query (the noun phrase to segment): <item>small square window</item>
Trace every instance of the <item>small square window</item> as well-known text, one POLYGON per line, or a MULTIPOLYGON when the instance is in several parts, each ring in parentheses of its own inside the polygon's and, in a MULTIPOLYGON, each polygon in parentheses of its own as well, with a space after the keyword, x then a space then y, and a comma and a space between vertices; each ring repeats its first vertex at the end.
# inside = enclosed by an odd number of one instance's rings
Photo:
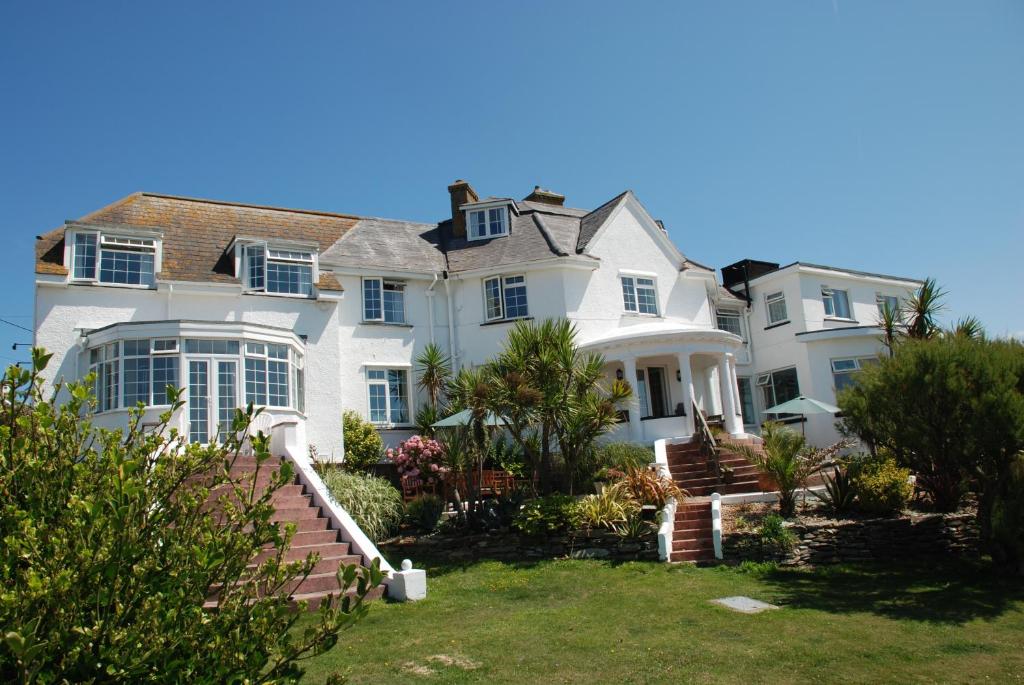
POLYGON ((766 295, 767 317, 769 325, 788 321, 788 316, 784 293, 782 292, 777 292, 766 295))
POLYGON ((501 206, 467 211, 468 223, 468 240, 476 240, 503 236, 508 234, 508 206, 501 206))

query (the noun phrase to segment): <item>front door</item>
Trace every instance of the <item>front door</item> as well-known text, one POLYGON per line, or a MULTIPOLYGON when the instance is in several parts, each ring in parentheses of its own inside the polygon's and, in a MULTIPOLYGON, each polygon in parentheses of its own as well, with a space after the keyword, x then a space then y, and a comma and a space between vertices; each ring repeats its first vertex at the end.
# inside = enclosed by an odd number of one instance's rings
POLYGON ((668 406, 667 389, 665 381, 665 369, 662 367, 648 367, 648 390, 650 394, 650 401, 651 415, 655 417, 664 417, 669 415, 668 406))
POLYGON ((211 359, 190 359, 188 363, 189 441, 205 444, 216 441, 222 441, 230 429, 232 417, 237 406, 237 362, 211 359))

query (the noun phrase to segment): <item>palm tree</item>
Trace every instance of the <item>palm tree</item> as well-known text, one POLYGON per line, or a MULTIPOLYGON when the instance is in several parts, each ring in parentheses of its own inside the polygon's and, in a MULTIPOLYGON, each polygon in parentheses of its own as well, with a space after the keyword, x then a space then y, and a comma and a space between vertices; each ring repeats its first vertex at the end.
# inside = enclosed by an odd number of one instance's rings
POLYGON ((436 343, 429 343, 416 359, 418 376, 417 386, 426 392, 430 400, 430 404, 436 411, 439 407, 439 402, 451 378, 450 359, 436 343))
POLYGON ((914 339, 929 339, 935 336, 941 330, 936 321, 937 314, 945 307, 942 301, 947 293, 939 287, 935 279, 926 278, 922 286, 907 303, 905 308, 907 336, 914 339))
POLYGON ((953 326, 948 332, 949 336, 980 341, 985 339, 985 330, 980 320, 973 316, 967 316, 956 321, 953 326))
POLYGON ((762 471, 772 477, 779 490, 779 512, 784 517, 793 517, 796 509, 796 491, 804 486, 810 476, 818 471, 847 445, 845 440, 824 449, 809 448, 804 436, 776 422, 766 422, 762 429, 762 443, 757 450, 742 444, 731 444, 729 448, 741 453, 762 471))
POLYGON ((618 421, 617 405, 630 396, 632 390, 627 383, 615 380, 607 390, 602 386, 604 359, 599 355, 582 353, 576 343, 576 328, 567 320, 549 320, 540 323, 520 322, 509 332, 503 351, 489 367, 492 390, 490 405, 493 411, 505 419, 513 436, 538 474, 543 492, 551 491, 552 448, 555 439, 571 474, 592 447, 595 439, 610 430, 618 421))
POLYGON ((474 473, 481 472, 490 442, 489 428, 487 424, 491 386, 486 370, 482 368, 463 368, 448 382, 447 391, 449 402, 449 409, 453 412, 469 410, 470 418, 468 425, 451 429, 459 434, 461 449, 464 455, 461 464, 467 486, 467 500, 470 506, 471 513, 475 513, 479 504, 479 482, 474 480, 474 473))
POLYGON ((885 301, 880 312, 879 322, 879 326, 882 330, 881 341, 886 348, 890 357, 895 356, 895 349, 899 338, 902 334, 903 320, 902 311, 897 307, 892 307, 888 301, 885 301))

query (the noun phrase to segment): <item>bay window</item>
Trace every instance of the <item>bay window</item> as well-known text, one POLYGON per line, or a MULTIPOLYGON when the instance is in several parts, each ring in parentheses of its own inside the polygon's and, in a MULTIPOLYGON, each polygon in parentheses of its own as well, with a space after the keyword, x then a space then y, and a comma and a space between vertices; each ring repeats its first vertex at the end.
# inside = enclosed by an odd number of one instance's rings
POLYGON ((170 402, 167 392, 167 386, 180 386, 177 340, 130 339, 106 344, 89 349, 89 371, 95 375, 94 390, 98 411, 108 411, 120 408, 132 408, 141 403, 146 406, 167 406, 170 402))
POLYGON ((368 393, 369 419, 371 423, 382 425, 404 425, 410 423, 408 372, 403 369, 368 368, 366 372, 368 393))
POLYGON ((525 276, 521 275, 491 277, 484 280, 485 317, 487 321, 492 321, 524 318, 529 316, 525 276))
POLYGON ((658 316, 657 293, 654 278, 635 276, 621 276, 621 282, 625 312, 630 312, 658 316))

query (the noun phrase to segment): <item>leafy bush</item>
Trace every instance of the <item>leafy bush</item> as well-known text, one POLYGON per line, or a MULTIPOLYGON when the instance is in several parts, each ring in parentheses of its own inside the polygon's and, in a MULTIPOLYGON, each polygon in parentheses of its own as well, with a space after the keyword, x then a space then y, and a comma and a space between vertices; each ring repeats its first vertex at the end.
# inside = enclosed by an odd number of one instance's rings
POLYGON ((616 485, 620 485, 631 498, 641 505, 654 505, 658 510, 663 509, 669 497, 673 497, 679 502, 685 495, 672 478, 664 475, 654 466, 631 467, 623 474, 611 474, 622 478, 616 485))
POLYGON ((1024 455, 1018 455, 1011 468, 1010 477, 1005 484, 1003 492, 995 499, 991 515, 993 537, 999 544, 994 548, 997 554, 1005 550, 1010 550, 1005 557, 995 558, 1000 563, 1016 558, 1018 564, 1017 569, 1018 574, 1024 575, 1024 455))
MULTIPOLYGON (((10 367, 0 382, 0 445, 0 621, 5 637, 0 643, 0 682, 79 683, 154 683, 297 682, 302 673, 297 660, 332 648, 340 632, 366 614, 365 593, 381 580, 379 569, 341 568, 341 583, 357 591, 350 597, 325 603, 314 621, 303 620, 305 629, 293 630, 301 615, 289 609, 288 589, 314 566, 312 560, 284 562, 294 528, 272 523, 272 492, 293 479, 289 464, 282 464, 265 492, 256 492, 229 471, 255 411, 235 412, 225 446, 188 444, 168 427, 173 412, 183 407, 177 391, 155 430, 141 428, 141 413, 132 409, 127 430, 102 430, 92 426, 91 379, 58 389, 68 400, 60 405, 43 397, 38 384, 50 355, 34 349, 32 370, 10 367), (207 504, 214 490, 224 498, 218 516, 211 516, 207 504), (272 544, 277 551, 253 569, 252 558, 272 544), (203 609, 211 588, 217 588, 215 611, 203 609)), ((269 470, 268 440, 256 436, 250 442, 261 469, 269 470)))
POLYGON ((420 529, 430 533, 436 530, 440 522, 445 506, 443 501, 435 495, 429 493, 418 496, 406 505, 406 513, 409 520, 420 529))
POLYGON ((654 524, 650 521, 643 519, 641 512, 637 509, 630 511, 624 520, 614 524, 613 528, 618 537, 628 541, 634 541, 639 539, 652 532, 654 528, 654 524))
POLYGON ((899 512, 905 507, 914 489, 909 481, 910 469, 900 468, 892 459, 866 461, 858 467, 852 481, 859 508, 867 513, 879 515, 889 515, 899 512))
POLYGON ((581 519, 583 525, 593 528, 601 528, 612 529, 617 524, 624 522, 632 515, 638 512, 640 507, 628 493, 620 482, 605 488, 600 494, 584 496, 579 502, 579 511, 581 519))
POLYGON ((765 517, 762 521, 758 534, 762 552, 785 553, 792 549, 796 542, 796 536, 785 524, 784 520, 780 515, 772 513, 765 517))
POLYGON ((626 471, 631 468, 645 468, 654 462, 655 456, 652 448, 642 444, 627 442, 612 442, 601 446, 596 451, 595 476, 600 479, 608 479, 608 470, 626 471))
POLYGON ((333 468, 324 474, 323 479, 332 496, 352 517, 368 537, 375 542, 386 538, 396 532, 404 516, 403 500, 400 492, 385 479, 365 474, 347 472, 341 469, 333 468))
POLYGON ((554 494, 527 501, 514 520, 514 526, 523 533, 530 536, 544 536, 559 533, 569 529, 579 527, 581 520, 578 502, 573 496, 561 494, 554 494))
POLYGON ((526 473, 527 467, 523 448, 503 435, 500 435, 490 443, 488 457, 494 465, 517 478, 522 478, 526 473))
POLYGON ((376 428, 354 411, 344 411, 343 416, 343 435, 345 451, 344 468, 351 471, 365 471, 379 462, 383 452, 383 442, 376 428))
POLYGON ((830 512, 837 515, 849 512, 853 507, 857 491, 854 488, 853 479, 848 467, 835 466, 831 475, 823 475, 824 491, 811 491, 818 499, 822 501, 830 512))

